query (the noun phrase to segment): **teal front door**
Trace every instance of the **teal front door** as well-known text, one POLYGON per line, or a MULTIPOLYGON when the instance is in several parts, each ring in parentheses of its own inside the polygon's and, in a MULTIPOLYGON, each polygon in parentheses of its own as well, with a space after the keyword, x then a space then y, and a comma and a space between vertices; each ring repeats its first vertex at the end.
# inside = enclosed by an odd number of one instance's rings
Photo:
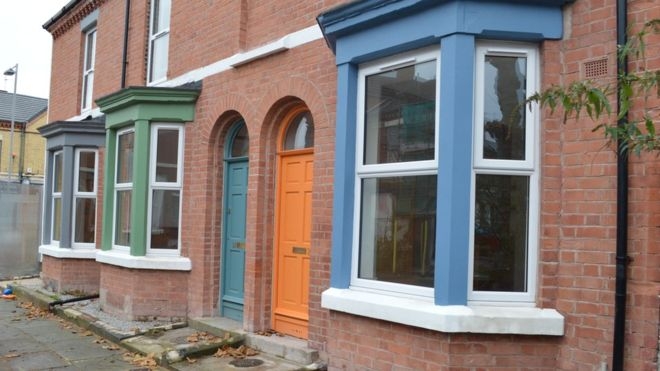
POLYGON ((244 284, 245 252, 246 247, 245 238, 246 207, 248 172, 247 149, 247 132, 242 122, 230 137, 225 163, 226 174, 224 192, 224 217, 222 255, 222 266, 221 275, 222 279, 220 297, 220 311, 222 316, 242 322, 243 318, 244 284))

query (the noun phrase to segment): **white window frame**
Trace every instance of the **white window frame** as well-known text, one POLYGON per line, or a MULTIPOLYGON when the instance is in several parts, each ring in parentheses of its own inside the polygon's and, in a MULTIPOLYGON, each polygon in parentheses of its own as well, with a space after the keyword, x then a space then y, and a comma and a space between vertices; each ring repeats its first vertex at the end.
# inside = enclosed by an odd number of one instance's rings
MULTIPOLYGON (((147 85, 154 85, 160 82, 167 80, 167 73, 169 53, 169 45, 168 46, 168 51, 164 62, 166 67, 164 75, 153 78, 153 46, 157 39, 168 38, 167 43, 169 44, 169 35, 171 24, 170 25, 171 17, 171 7, 172 3, 171 0, 165 0, 170 2, 170 13, 166 15, 169 20, 168 23, 168 27, 162 29, 154 33, 154 20, 156 3, 160 3, 161 0, 152 0, 150 7, 149 34, 148 56, 147 75, 147 85)), ((162 13, 158 15, 160 17, 164 15, 162 13)))
MULTIPOLYGON (((53 165, 52 163, 53 170, 53 174, 51 192, 51 214, 50 229, 51 245, 56 246, 60 246, 60 240, 56 240, 54 234, 55 227, 54 223, 56 219, 55 216, 55 200, 58 199, 60 200, 60 207, 63 207, 62 189, 58 192, 55 191, 56 181, 57 176, 56 171, 57 157, 60 156, 61 160, 60 170, 62 181, 61 188, 65 187, 64 186, 64 176, 63 172, 64 162, 64 154, 61 150, 53 153, 53 165)), ((61 214, 59 217, 60 225, 60 238, 63 231, 63 222, 61 214)), ((62 211, 60 208, 60 213, 62 211)))
POLYGON ((75 150, 74 181, 72 207, 72 236, 71 238, 72 248, 95 248, 96 240, 96 231, 97 223, 96 212, 94 218, 94 242, 90 243, 76 243, 75 239, 76 233, 76 224, 77 202, 78 199, 93 199, 95 202, 95 209, 98 204, 96 191, 98 184, 98 150, 87 148, 81 148, 75 150), (80 192, 79 187, 80 155, 84 152, 94 153, 94 175, 93 192, 80 192))
MULTIPOLYGON (((117 207, 118 193, 121 191, 131 191, 131 208, 132 208, 134 193, 133 181, 125 183, 118 183, 118 177, 119 165, 118 161, 119 157, 119 136, 133 132, 135 136, 135 128, 131 126, 116 132, 116 139, 114 179, 114 199, 112 207, 113 209, 113 218, 112 241, 112 248, 127 253, 130 251, 130 246, 126 245, 118 245, 116 242, 117 214, 117 207)), ((136 142, 135 137, 134 138, 134 147, 136 142)), ((133 180, 133 176, 131 176, 131 180, 133 180)), ((135 146, 134 151, 135 153, 135 146)))
POLYGON ((82 79, 81 102, 81 112, 86 112, 91 110, 92 108, 93 88, 94 82, 95 56, 96 52, 97 28, 93 26, 93 28, 85 32, 84 43, 84 55, 82 79), (90 54, 88 49, 90 45, 89 39, 91 36, 91 43, 92 47, 91 56, 91 61, 87 59, 90 54), (90 68, 86 68, 89 64, 90 68))
POLYGON ((181 249, 181 231, 182 209, 183 177, 184 127, 182 124, 160 123, 152 123, 150 128, 151 132, 150 143, 149 184, 149 193, 147 223, 147 256, 179 256, 181 249), (178 224, 179 232, 177 244, 177 249, 163 249, 151 248, 151 224, 152 220, 153 190, 174 190, 179 191, 179 207, 178 224), (159 182, 156 180, 158 141, 158 132, 160 129, 173 130, 178 130, 177 176, 176 182, 159 182))
POLYGON ((438 174, 438 166, 440 91, 440 49, 438 45, 395 55, 360 65, 358 73, 356 132, 356 165, 353 226, 353 243, 350 288, 359 290, 385 293, 391 296, 409 297, 426 301, 433 301, 434 293, 434 288, 425 287, 389 282, 358 278, 360 247, 362 192, 362 181, 366 179, 384 177, 434 175, 438 174), (434 158, 430 160, 381 164, 364 164, 365 112, 365 83, 368 76, 422 63, 436 60, 436 88, 434 158))
POLYGON ((527 44, 484 42, 477 44, 475 56, 475 107, 473 151, 473 165, 471 182, 470 229, 470 256, 468 272, 468 304, 473 305, 508 305, 535 306, 538 269, 540 195, 538 162, 539 148, 538 127, 540 120, 537 106, 533 105, 524 107, 526 117, 525 160, 515 160, 483 159, 483 146, 484 130, 483 126, 485 89, 484 84, 485 59, 486 55, 523 57, 527 57, 527 80, 526 93, 528 97, 539 89, 539 79, 538 48, 527 44), (476 176, 481 174, 529 177, 529 188, 527 238, 527 263, 526 292, 490 292, 473 290, 474 262, 476 183, 476 176))

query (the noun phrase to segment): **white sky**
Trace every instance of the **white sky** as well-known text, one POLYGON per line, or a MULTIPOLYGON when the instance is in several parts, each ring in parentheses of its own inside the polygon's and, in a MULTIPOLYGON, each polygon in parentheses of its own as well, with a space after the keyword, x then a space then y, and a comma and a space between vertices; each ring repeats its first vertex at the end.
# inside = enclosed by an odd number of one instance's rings
POLYGON ((48 98, 49 93, 52 37, 42 26, 46 22, 67 4, 71 0, 0 0, 0 90, 13 92, 14 84, 14 78, 5 76, 1 73, 18 63, 18 70, 17 93, 39 97, 48 98))

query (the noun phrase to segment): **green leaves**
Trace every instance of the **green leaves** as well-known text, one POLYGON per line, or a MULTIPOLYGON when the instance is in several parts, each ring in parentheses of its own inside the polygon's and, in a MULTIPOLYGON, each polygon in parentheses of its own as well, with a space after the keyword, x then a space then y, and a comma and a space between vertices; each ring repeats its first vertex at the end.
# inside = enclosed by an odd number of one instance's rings
POLYGON ((619 143, 619 151, 629 151, 638 155, 644 152, 660 152, 660 137, 657 133, 658 113, 647 107, 648 98, 653 94, 660 98, 660 70, 645 70, 646 37, 650 34, 660 34, 660 19, 655 19, 646 23, 639 32, 630 37, 627 43, 617 48, 617 56, 620 63, 627 63, 629 58, 636 59, 638 67, 636 71, 624 73, 617 76, 616 85, 608 84, 601 86, 590 80, 581 80, 575 81, 566 86, 553 86, 528 98, 526 104, 537 103, 542 107, 548 107, 553 114, 557 109, 563 110, 563 123, 574 117, 577 121, 584 112, 593 121, 605 120, 595 126, 592 131, 602 131, 610 144, 619 143), (618 98, 618 110, 615 117, 612 116, 611 102, 617 102, 618 98), (637 116, 633 114, 642 111, 637 116))

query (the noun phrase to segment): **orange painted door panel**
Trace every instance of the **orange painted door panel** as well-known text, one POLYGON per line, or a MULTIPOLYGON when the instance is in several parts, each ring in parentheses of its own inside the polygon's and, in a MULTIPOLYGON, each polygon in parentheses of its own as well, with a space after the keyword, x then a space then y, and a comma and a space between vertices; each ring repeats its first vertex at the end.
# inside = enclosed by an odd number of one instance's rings
POLYGON ((301 338, 307 338, 310 245, 311 235, 311 214, 313 171, 313 153, 281 156, 277 217, 275 284, 273 320, 273 328, 277 331, 301 338))

